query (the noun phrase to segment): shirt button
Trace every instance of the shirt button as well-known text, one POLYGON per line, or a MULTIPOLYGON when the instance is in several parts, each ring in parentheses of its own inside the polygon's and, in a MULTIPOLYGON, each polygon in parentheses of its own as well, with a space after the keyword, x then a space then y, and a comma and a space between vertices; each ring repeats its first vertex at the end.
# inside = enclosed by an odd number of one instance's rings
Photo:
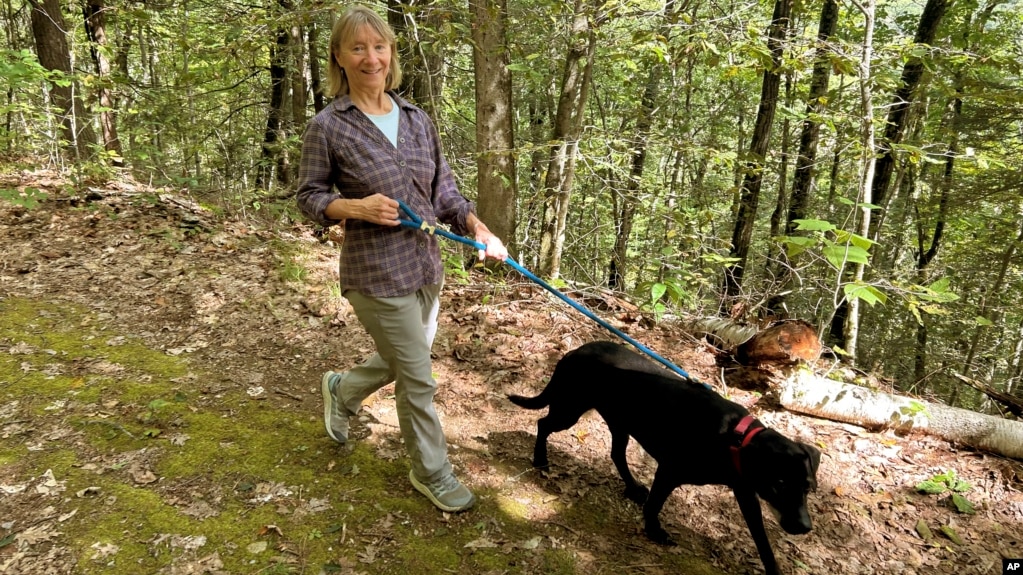
POLYGON ((406 162, 404 161, 400 161, 399 164, 401 167, 405 167, 406 166, 406 162))

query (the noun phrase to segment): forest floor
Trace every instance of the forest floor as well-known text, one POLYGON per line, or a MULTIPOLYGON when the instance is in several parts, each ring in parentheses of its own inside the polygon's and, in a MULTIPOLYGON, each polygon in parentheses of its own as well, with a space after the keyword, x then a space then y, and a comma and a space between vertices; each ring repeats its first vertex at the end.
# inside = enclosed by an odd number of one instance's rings
MULTIPOLYGON (((434 367, 441 388, 436 398, 458 476, 481 497, 473 511, 452 515, 440 513, 410 487, 389 386, 366 403, 347 446, 336 445, 324 434, 319 382, 322 371, 348 367, 370 355, 373 345, 337 292, 337 245, 317 241, 305 223, 265 224, 257 217, 201 206, 188 197, 123 181, 68 195, 65 181, 47 171, 10 170, 0 175, 0 189, 39 188, 50 197, 33 208, 0 201, 0 574, 443 574, 760 574, 763 569, 730 491, 720 486, 683 486, 672 494, 660 517, 679 545, 665 548, 644 538, 639 507, 621 497, 622 485, 610 461, 607 428, 594 413, 551 440, 551 471, 541 474, 529 466, 538 413, 516 408, 504 396, 537 392, 562 354, 587 341, 614 337, 532 284, 478 270, 449 276, 443 296, 434 367)), ((597 311, 635 338, 748 407, 768 425, 823 450, 818 491, 809 497, 814 530, 804 537, 785 534, 770 517, 767 527, 784 574, 999 574, 1002 557, 1023 557, 1023 466, 1020 462, 953 446, 928 436, 899 436, 774 410, 758 393, 720 384, 736 371, 720 368, 712 349, 673 322, 654 323, 612 308, 597 311), (958 512, 949 494, 921 494, 918 483, 952 471, 975 513, 958 512)), ((649 483, 656 464, 633 443, 628 454, 638 477, 649 483)), ((576 294, 596 310, 601 301, 576 294)))

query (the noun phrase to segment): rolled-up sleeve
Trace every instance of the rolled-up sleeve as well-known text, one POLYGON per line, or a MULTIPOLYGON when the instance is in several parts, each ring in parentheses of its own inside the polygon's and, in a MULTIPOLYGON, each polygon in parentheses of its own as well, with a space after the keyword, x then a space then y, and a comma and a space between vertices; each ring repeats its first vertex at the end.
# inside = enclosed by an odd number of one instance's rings
POLYGON ((323 226, 335 225, 340 222, 325 217, 324 212, 327 206, 340 196, 333 188, 335 179, 334 175, 333 156, 323 127, 315 119, 309 122, 303 135, 302 151, 299 169, 298 186, 296 195, 298 207, 304 216, 323 226))
POLYGON ((439 136, 435 127, 432 122, 428 122, 429 135, 432 145, 435 164, 437 168, 433 188, 433 196, 432 200, 433 208, 438 220, 450 226, 452 232, 461 235, 468 235, 467 216, 474 211, 475 205, 460 194, 452 171, 444 156, 439 136))

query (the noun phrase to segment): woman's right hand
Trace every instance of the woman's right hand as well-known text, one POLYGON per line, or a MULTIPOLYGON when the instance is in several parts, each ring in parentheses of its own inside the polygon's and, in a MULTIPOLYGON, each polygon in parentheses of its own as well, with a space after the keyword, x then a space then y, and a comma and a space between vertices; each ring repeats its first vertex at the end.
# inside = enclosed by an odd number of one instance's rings
POLYGON ((398 219, 398 201, 379 193, 360 199, 337 199, 329 204, 325 213, 327 217, 335 220, 358 219, 385 226, 400 226, 398 219))
POLYGON ((397 201, 382 194, 378 193, 359 200, 366 214, 359 218, 374 223, 387 226, 395 226, 400 225, 398 219, 399 215, 398 210, 399 205, 397 201))

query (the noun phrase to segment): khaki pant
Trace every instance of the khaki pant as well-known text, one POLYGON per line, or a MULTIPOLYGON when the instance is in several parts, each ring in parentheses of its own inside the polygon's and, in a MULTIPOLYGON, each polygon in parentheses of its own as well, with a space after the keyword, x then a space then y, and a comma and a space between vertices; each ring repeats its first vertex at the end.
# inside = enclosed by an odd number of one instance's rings
POLYGON ((388 298, 374 298, 353 290, 346 290, 343 295, 352 305, 358 318, 375 342, 377 353, 365 362, 342 374, 334 393, 351 414, 356 414, 366 398, 390 382, 395 381, 396 410, 401 433, 416 477, 422 481, 434 481, 452 473, 452 468, 448 460, 446 441, 433 401, 438 385, 432 376, 431 347, 436 333, 441 284, 426 286, 407 296, 388 298))

